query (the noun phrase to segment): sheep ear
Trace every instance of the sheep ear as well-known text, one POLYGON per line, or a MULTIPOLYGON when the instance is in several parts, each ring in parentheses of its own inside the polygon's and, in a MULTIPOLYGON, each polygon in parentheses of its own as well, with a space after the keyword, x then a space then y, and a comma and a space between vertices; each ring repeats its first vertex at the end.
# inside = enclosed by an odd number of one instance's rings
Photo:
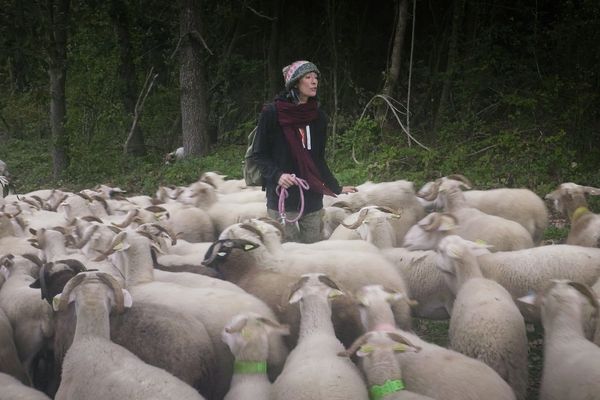
POLYGON ((291 295, 289 299, 289 304, 294 304, 298 302, 302 299, 303 296, 302 291, 300 288, 299 290, 297 290, 293 293, 291 295))
POLYGON ((440 225, 438 228, 439 231, 448 231, 456 228, 457 226, 457 221, 455 217, 451 215, 445 214, 440 217, 440 225))
POLYGON ((123 294, 124 300, 124 307, 127 308, 131 308, 133 303, 132 297, 129 291, 125 289, 121 289, 123 294))
POLYGON ((7 268, 3 265, 0 268, 0 274, 4 276, 5 280, 8 280, 10 274, 7 268))
POLYGON ((59 306, 62 293, 59 293, 53 297, 52 303, 52 307, 55 312, 59 311, 59 306))
POLYGON ((362 346, 356 351, 356 355, 359 357, 363 357, 367 356, 373 352, 374 351, 374 347, 372 345, 366 344, 362 346))
POLYGON ((534 293, 532 293, 525 296, 516 299, 518 301, 524 304, 531 305, 536 305, 536 303, 537 295, 534 293))

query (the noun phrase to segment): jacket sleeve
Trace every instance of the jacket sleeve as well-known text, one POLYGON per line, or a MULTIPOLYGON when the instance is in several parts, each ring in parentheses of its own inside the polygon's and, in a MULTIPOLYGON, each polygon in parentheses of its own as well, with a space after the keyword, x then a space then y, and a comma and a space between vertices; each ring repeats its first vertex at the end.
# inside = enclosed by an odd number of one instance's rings
POLYGON ((277 130, 277 113, 274 105, 270 104, 262 108, 259 118, 256 135, 254 140, 252 153, 253 159, 259 167, 262 176, 265 181, 277 183, 282 173, 272 156, 273 146, 273 136, 277 130))
POLYGON ((338 181, 334 175, 331 171, 326 161, 325 155, 325 151, 327 140, 327 116, 321 111, 321 120, 319 129, 322 133, 324 140, 320 141, 319 152, 315 161, 321 175, 326 186, 332 190, 336 194, 340 194, 342 189, 338 181))

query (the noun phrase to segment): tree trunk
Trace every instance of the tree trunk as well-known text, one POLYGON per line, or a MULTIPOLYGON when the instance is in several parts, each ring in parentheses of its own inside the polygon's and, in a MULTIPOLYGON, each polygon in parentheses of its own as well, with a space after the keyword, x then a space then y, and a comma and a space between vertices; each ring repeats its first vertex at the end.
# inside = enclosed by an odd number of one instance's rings
POLYGON ((180 18, 181 52, 180 57, 181 61, 180 70, 180 95, 182 126, 182 137, 185 156, 201 156, 208 153, 209 136, 207 115, 206 90, 206 84, 204 80, 204 67, 202 61, 202 49, 205 44, 201 35, 200 0, 182 0, 180 18))
POLYGON ((393 96, 400 76, 401 60, 402 53, 404 42, 407 23, 407 16, 408 0, 399 0, 398 9, 397 21, 393 43, 389 69, 386 75, 386 80, 382 91, 384 95, 393 96))
POLYGON ((458 43, 459 29, 462 23, 465 5, 465 0, 454 0, 453 7, 452 29, 448 47, 448 54, 447 58, 446 71, 439 103, 435 119, 433 131, 436 132, 438 129, 442 119, 446 115, 448 106, 447 105, 449 100, 452 82, 455 74, 456 66, 458 59, 458 43))
MULTIPOLYGON (((120 82, 120 89, 122 101, 126 112, 132 122, 135 114, 135 107, 138 94, 135 65, 133 61, 134 58, 129 29, 130 20, 126 6, 122 0, 111 0, 109 13, 114 26, 119 52, 119 58, 118 75, 120 82)), ((125 149, 126 153, 136 156, 144 156, 146 152, 143 132, 139 124, 136 124, 130 140, 128 141, 125 149)))
POLYGON ((280 26, 281 8, 283 3, 279 0, 272 0, 272 17, 274 18, 271 24, 271 28, 269 41, 268 60, 269 93, 269 97, 272 97, 282 90, 283 84, 282 71, 281 73, 282 67, 279 61, 279 36, 280 26))
POLYGON ((65 171, 69 164, 68 150, 69 146, 69 135, 65 128, 66 116, 66 101, 65 88, 67 72, 66 64, 67 52, 68 24, 69 16, 70 0, 48 0, 49 32, 49 67, 50 89, 50 120, 53 143, 52 153, 53 157, 53 179, 60 179, 65 171))

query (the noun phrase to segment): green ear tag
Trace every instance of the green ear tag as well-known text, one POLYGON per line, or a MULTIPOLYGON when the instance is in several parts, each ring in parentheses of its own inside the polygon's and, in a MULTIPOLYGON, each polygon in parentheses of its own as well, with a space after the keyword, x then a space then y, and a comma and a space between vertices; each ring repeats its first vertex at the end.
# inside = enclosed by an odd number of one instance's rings
POLYGON ((267 372, 267 365, 266 361, 259 362, 255 361, 234 361, 234 373, 241 374, 263 374, 267 372))
POLYGON ((388 380, 382 385, 373 385, 369 388, 370 400, 381 400, 384 396, 406 389, 402 380, 388 380))

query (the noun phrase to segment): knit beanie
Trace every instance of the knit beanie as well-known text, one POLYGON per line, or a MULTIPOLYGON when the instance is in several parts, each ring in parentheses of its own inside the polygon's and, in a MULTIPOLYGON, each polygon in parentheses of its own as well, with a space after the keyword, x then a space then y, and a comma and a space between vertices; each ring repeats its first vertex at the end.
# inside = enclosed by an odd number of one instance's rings
POLYGON ((316 65, 310 62, 305 60, 296 61, 289 65, 284 67, 282 71, 285 83, 285 89, 290 90, 293 86, 300 78, 308 73, 313 72, 320 73, 316 65))

